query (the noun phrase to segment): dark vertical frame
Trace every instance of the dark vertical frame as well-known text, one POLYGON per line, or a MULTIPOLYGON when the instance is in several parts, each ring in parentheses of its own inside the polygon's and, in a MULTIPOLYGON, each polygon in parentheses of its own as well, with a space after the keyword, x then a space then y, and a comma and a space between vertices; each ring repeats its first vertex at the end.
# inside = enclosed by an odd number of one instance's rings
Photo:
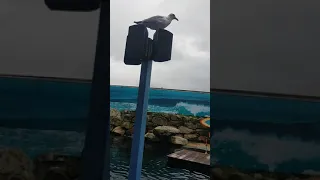
POLYGON ((94 71, 92 83, 90 108, 85 141, 85 145, 83 150, 82 159, 83 164, 81 178, 83 180, 106 180, 110 179, 110 11, 109 7, 110 7, 109 1, 102 0, 100 8, 100 16, 97 42, 94 66, 94 71))

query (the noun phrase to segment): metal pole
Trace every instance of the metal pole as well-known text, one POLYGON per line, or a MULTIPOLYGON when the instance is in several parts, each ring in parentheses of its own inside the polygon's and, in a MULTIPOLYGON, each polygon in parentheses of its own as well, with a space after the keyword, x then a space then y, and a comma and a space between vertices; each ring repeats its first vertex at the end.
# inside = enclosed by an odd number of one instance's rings
POLYGON ((129 180, 141 180, 141 173, 143 157, 144 143, 145 130, 146 128, 147 114, 149 94, 151 76, 152 66, 152 60, 147 60, 149 61, 143 61, 141 64, 140 83, 139 81, 138 99, 136 113, 136 119, 134 123, 134 131, 131 152, 130 166, 129 175, 129 180))
POLYGON ((81 180, 110 180, 110 105, 109 98, 110 85, 108 82, 110 75, 110 51, 109 53, 110 38, 109 30, 109 1, 102 0, 100 8, 100 15, 98 35, 95 58, 93 79, 92 80, 90 108, 84 147, 82 157, 82 163, 81 180))

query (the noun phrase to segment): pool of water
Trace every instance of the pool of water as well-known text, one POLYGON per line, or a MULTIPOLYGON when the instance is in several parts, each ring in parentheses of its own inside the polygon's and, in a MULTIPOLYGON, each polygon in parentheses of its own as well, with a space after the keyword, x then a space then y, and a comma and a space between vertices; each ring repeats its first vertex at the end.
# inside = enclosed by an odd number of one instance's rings
MULTIPOLYGON (((211 111, 212 149, 212 161, 231 166, 253 170, 258 169, 292 172, 298 173, 320 171, 320 103, 316 102, 265 97, 251 97, 218 93, 208 93, 192 92, 157 89, 150 90, 149 111, 156 112, 176 113, 186 115, 209 116, 211 111)), ((12 127, 23 127, 43 129, 68 129, 65 134, 71 133, 70 130, 85 130, 85 121, 89 107, 90 83, 74 82, 57 82, 41 80, 0 78, 0 124, 12 127)), ((32 150, 33 154, 38 154, 42 151, 54 149, 61 151, 73 149, 77 140, 66 143, 62 140, 68 135, 43 136, 49 140, 36 141, 42 137, 34 135, 39 131, 31 131, 25 135, 29 139, 21 141, 32 150)), ((110 86, 110 106, 119 110, 135 110, 138 89, 132 87, 110 86)), ((129 163, 129 159, 123 158, 121 162, 129 163)), ((120 177, 126 171, 118 171, 120 177)), ((6 146, 16 141, 7 141, 6 146)), ((69 136, 76 139, 82 136, 69 136)), ((115 151, 122 152, 121 148, 115 151)))
MULTIPOLYGON (((0 147, 15 147, 20 148, 32 158, 33 158, 41 154, 45 154, 49 152, 53 152, 80 156, 84 142, 84 134, 79 132, 65 131, 41 130, 18 129, 0 128, 0 147)), ((209 177, 203 174, 186 170, 170 168, 166 166, 166 156, 169 152, 168 149, 164 149, 151 147, 145 149, 144 156, 142 174, 142 180, 171 180, 169 179, 177 180, 207 180, 209 177)), ((110 174, 112 180, 124 180, 128 179, 129 164, 131 144, 130 141, 126 141, 118 137, 113 137, 110 156, 111 158, 111 165, 110 163, 111 170, 110 174)))

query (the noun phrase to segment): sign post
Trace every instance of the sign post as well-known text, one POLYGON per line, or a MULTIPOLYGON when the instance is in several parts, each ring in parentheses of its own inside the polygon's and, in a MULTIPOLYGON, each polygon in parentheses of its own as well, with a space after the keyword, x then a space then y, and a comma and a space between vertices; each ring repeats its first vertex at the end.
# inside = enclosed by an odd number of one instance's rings
POLYGON ((155 33, 152 41, 148 36, 148 32, 146 28, 142 25, 135 25, 129 27, 129 33, 127 39, 124 62, 128 65, 141 65, 140 79, 139 84, 137 105, 136 114, 136 118, 134 124, 133 139, 132 143, 130 165, 129 176, 128 180, 141 180, 141 175, 145 135, 147 116, 149 93, 151 76, 152 66, 152 59, 158 62, 162 62, 167 61, 171 59, 172 43, 173 34, 168 31, 164 30, 160 30, 155 33))
POLYGON ((129 180, 136 180, 141 179, 140 177, 142 165, 144 145, 144 138, 146 126, 146 120, 148 105, 149 94, 151 75, 152 65, 152 61, 143 61, 141 64, 141 69, 138 96, 136 114, 136 119, 134 123, 134 132, 131 151, 131 155, 129 175, 129 180))

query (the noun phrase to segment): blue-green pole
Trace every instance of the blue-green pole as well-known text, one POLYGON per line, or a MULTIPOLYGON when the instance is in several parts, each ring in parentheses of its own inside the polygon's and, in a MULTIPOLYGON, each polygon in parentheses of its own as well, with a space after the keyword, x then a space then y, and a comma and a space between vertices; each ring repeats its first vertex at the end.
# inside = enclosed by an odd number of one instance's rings
POLYGON ((152 60, 147 60, 149 61, 143 61, 141 64, 140 80, 139 85, 138 95, 138 99, 136 111, 136 119, 134 123, 134 130, 132 146, 131 151, 130 167, 129 174, 129 180, 141 180, 141 174, 143 157, 144 143, 144 139, 146 127, 147 116, 148 104, 150 84, 152 67, 152 60))

